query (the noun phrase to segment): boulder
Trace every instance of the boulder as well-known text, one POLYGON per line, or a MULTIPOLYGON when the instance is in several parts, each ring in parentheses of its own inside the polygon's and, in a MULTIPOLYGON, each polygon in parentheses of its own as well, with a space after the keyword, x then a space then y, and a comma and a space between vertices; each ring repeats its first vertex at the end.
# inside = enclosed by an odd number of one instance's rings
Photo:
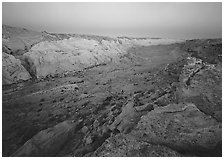
POLYGON ((82 127, 81 132, 84 134, 86 134, 88 130, 88 128, 89 127, 86 126, 82 127))
POLYGON ((61 148, 69 138, 70 136, 75 130, 79 122, 65 121, 61 123, 60 123, 55 126, 51 128, 46 129, 41 131, 29 140, 11 156, 16 157, 33 157, 37 156, 41 157, 48 156, 55 156, 61 148))
POLYGON ((191 103, 185 104, 171 104, 164 107, 160 107, 156 108, 150 112, 146 115, 142 117, 137 126, 131 133, 135 135, 140 141, 146 141, 150 143, 155 144, 164 145, 183 153, 188 153, 203 156, 203 155, 208 156, 220 155, 221 154, 216 154, 218 150, 220 153, 220 144, 222 140, 222 129, 221 123, 217 122, 214 118, 206 115, 198 109, 195 105, 191 103))
POLYGON ((137 112, 146 111, 150 111, 154 109, 154 108, 153 104, 147 103, 146 104, 139 106, 135 107, 135 109, 137 112))
POLYGON ((85 99, 86 98, 90 96, 89 94, 82 94, 79 96, 79 100, 85 99))
POLYGON ((22 66, 20 60, 16 59, 14 56, 7 54, 3 52, 2 55, 2 74, 3 80, 2 78, 3 85, 9 84, 16 83, 20 81, 22 81, 30 79, 31 77, 27 70, 22 66))
POLYGON ((126 132, 130 130, 128 129, 130 129, 136 124, 136 120, 138 120, 138 118, 139 118, 137 113, 135 109, 134 108, 134 103, 135 102, 131 101, 129 102, 123 107, 122 108, 122 112, 116 117, 114 122, 111 124, 109 128, 113 131, 113 130, 117 129, 121 132, 126 132))
POLYGON ((159 145, 153 145, 149 143, 143 141, 139 141, 133 136, 129 134, 126 135, 122 134, 118 134, 118 135, 110 137, 104 142, 102 146, 101 146, 94 152, 92 156, 97 157, 181 157, 182 155, 175 151, 167 147, 159 145))
MULTIPOLYGON (((135 94, 133 97, 128 100, 127 104, 122 107, 121 113, 117 116, 116 117, 114 121, 109 127, 109 128, 111 131, 118 130, 122 133, 129 133, 134 127, 138 122, 139 121, 141 116, 145 113, 146 113, 151 110, 151 105, 148 105, 138 106, 139 108, 136 107, 136 99, 142 94, 135 94)), ((118 112, 120 112, 119 110, 118 112)))

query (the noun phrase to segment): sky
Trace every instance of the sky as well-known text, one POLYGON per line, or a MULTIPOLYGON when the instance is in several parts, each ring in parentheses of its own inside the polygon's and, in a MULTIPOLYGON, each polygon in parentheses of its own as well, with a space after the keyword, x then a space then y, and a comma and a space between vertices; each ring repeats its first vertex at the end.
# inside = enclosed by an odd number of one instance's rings
POLYGON ((84 2, 86 3, 74 2, 65 3, 53 2, 55 3, 49 2, 2 2, 2 23, 7 25, 26 28, 37 31, 44 31, 60 33, 68 33, 89 34, 113 36, 149 37, 176 38, 182 39, 205 38, 222 38, 222 6, 221 2, 212 3, 210 2, 201 2, 195 3, 185 2, 173 3, 169 2, 165 3, 141 2, 141 3, 134 2, 130 3, 126 2, 122 3, 120 2, 112 3, 108 2, 102 3, 84 2))

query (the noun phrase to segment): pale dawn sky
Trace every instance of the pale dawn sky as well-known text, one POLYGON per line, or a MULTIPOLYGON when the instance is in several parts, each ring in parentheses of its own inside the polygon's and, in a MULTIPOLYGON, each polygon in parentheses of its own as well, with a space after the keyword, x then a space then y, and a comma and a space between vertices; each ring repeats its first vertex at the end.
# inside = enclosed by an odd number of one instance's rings
POLYGON ((182 3, 184 2, 176 3, 154 3, 150 2, 138 3, 107 3, 92 3, 88 2, 84 3, 73 2, 67 3, 50 3, 40 2, 36 3, 8 2, 3 2, 2 23, 7 25, 14 26, 23 27, 31 30, 64 33, 94 34, 98 35, 121 36, 148 37, 178 38, 191 39, 192 38, 222 38, 222 6, 221 2, 213 3, 182 3))

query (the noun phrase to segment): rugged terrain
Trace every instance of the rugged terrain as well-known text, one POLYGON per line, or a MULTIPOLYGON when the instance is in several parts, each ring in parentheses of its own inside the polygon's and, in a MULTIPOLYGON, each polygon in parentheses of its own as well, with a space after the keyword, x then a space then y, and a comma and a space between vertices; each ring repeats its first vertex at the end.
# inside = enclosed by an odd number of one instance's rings
POLYGON ((209 39, 183 40, 152 38, 129 38, 125 37, 113 38, 89 35, 41 33, 19 28, 11 27, 3 25, 3 93, 2 101, 3 129, 3 156, 122 156, 222 156, 222 150, 222 44, 221 39, 209 39))

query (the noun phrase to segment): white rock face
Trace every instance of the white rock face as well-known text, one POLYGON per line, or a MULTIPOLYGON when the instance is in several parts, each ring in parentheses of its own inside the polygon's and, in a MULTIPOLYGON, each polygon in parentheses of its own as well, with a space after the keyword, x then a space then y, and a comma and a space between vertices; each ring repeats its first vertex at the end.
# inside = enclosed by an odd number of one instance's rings
POLYGON ((2 78, 3 85, 8 84, 17 83, 19 81, 27 80, 31 78, 30 74, 27 71, 21 64, 20 60, 16 59, 14 56, 7 54, 3 52, 2 57, 2 78))
POLYGON ((36 74, 36 77, 39 78, 45 77, 48 75, 53 75, 72 71, 76 70, 80 70, 97 65, 110 62, 111 61, 115 62, 119 60, 119 56, 122 54, 123 50, 121 46, 115 42, 109 43, 102 41, 102 44, 99 44, 99 42, 94 40, 88 40, 80 38, 71 38, 67 39, 58 41, 46 42, 42 42, 38 44, 31 48, 31 51, 24 54, 25 61, 30 61, 30 65, 32 65, 35 67, 31 67, 36 74))
POLYGON ((71 37, 73 38, 49 42, 45 41, 41 42, 32 47, 30 51, 24 54, 25 61, 29 61, 30 67, 38 79, 39 78, 43 78, 49 75, 61 74, 66 72, 82 70, 86 68, 91 67, 102 64, 105 64, 111 62, 118 64, 120 61, 120 56, 124 55, 130 47, 134 45, 138 45, 145 46, 149 45, 168 44, 172 43, 181 42, 180 40, 160 39, 129 39, 121 38, 123 39, 105 40, 100 41, 92 39, 86 39, 78 37, 71 37))

